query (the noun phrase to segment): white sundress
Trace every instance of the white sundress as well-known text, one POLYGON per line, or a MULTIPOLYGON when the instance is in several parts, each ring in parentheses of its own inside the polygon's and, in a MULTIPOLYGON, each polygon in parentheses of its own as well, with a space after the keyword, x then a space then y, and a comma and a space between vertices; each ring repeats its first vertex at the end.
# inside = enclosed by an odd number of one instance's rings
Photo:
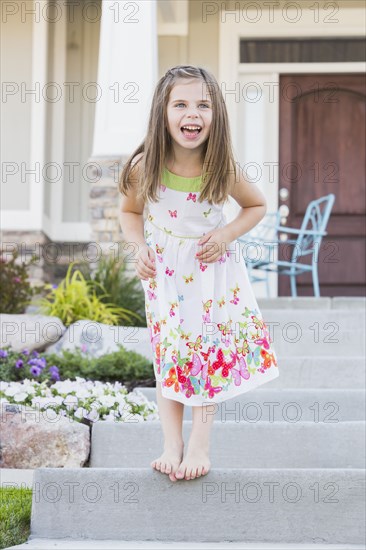
POLYGON ((152 347, 154 373, 157 382, 161 382, 162 396, 193 406, 200 406, 227 400, 257 387, 279 376, 277 358, 268 329, 261 315, 248 275, 244 259, 240 254, 239 242, 235 239, 226 248, 226 253, 214 262, 204 263, 195 258, 195 253, 203 248, 197 243, 205 233, 227 224, 223 211, 223 204, 210 205, 208 201, 198 202, 199 193, 202 177, 189 178, 176 175, 164 168, 157 203, 149 201, 147 217, 144 224, 144 235, 146 243, 155 253, 156 276, 147 280, 141 280, 145 295, 146 318, 152 347))

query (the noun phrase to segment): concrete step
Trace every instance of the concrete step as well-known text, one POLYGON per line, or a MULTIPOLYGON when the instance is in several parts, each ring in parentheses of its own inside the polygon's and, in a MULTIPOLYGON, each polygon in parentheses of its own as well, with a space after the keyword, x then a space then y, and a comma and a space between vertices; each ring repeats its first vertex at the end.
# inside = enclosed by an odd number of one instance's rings
MULTIPOLYGON (((340 310, 336 309, 322 310, 313 310, 270 309, 261 311, 268 328, 275 349, 280 356, 293 356, 306 355, 312 357, 330 355, 363 356, 365 352, 364 334, 365 330, 365 314, 363 310, 340 310)), ((253 320, 248 320, 249 325, 248 336, 254 332, 253 320)), ((232 329, 235 330, 235 324, 232 329)))
MULTIPOLYGON (((261 310, 274 309, 293 309, 300 310, 305 309, 318 310, 341 309, 366 310, 366 297, 319 297, 319 298, 303 296, 293 298, 285 296, 287 297, 277 297, 271 298, 259 297, 256 299, 261 310)), ((32 303, 26 307, 26 313, 38 313, 38 307, 32 303)))
MULTIPOLYGON (((211 435, 211 464, 215 468, 363 468, 365 463, 365 422, 324 423, 302 422, 291 424, 284 422, 258 422, 254 424, 228 421, 214 423, 211 435)), ((90 468, 141 468, 150 467, 151 462, 161 454, 163 447, 163 435, 160 421, 136 422, 132 420, 123 423, 105 422, 99 421, 93 424, 90 461, 90 468)), ((187 444, 192 425, 191 421, 183 421, 183 438, 187 444)))
POLYGON ((286 357, 280 355, 278 360, 279 376, 266 384, 255 389, 261 391, 269 389, 287 389, 291 388, 306 389, 316 388, 323 389, 354 389, 365 388, 366 381, 365 360, 365 356, 351 357, 339 355, 335 356, 314 357, 304 356, 286 357))
MULTIPOLYGON (((248 392, 229 400, 211 405, 211 410, 215 417, 215 421, 225 422, 229 421, 254 423, 260 421, 269 421, 295 423, 299 421, 320 422, 330 422, 335 423, 344 421, 365 420, 366 415, 365 390, 361 389, 344 390, 340 389, 263 389, 259 392, 248 392)), ((150 401, 156 401, 156 388, 144 387, 138 387, 134 389, 139 391, 150 401)), ((184 420, 192 420, 192 407, 184 406, 184 420)))
POLYGON ((32 538, 66 538, 99 540, 103 539, 141 541, 207 542, 290 543, 364 544, 364 503, 365 475, 362 469, 270 469, 213 469, 205 476, 191 481, 181 480, 173 484, 165 474, 150 469, 68 469, 40 468, 35 471, 35 484, 33 494, 31 532, 32 538))
POLYGON ((319 544, 277 543, 262 543, 228 542, 224 543, 218 542, 203 543, 191 542, 163 542, 139 541, 93 540, 57 539, 38 539, 32 539, 23 544, 10 547, 4 550, 49 550, 53 549, 58 550, 365 550, 364 545, 343 544, 339 545, 319 544))
MULTIPOLYGON (((344 330, 361 330, 365 325, 365 309, 291 309, 281 308, 269 308, 260 310, 268 321, 276 326, 274 323, 278 322, 286 328, 292 324, 301 326, 303 331, 310 328, 313 334, 317 335, 316 330, 318 330, 320 335, 323 330, 325 336, 334 339, 344 330), (334 323, 331 327, 325 326, 327 323, 334 323)), ((284 329, 281 325, 279 328, 284 329)), ((253 322, 250 318, 249 321, 253 322)))
POLYGON ((271 309, 319 309, 323 310, 328 309, 347 309, 366 310, 366 297, 318 297, 320 298, 300 296, 301 297, 283 297, 267 298, 263 297, 257 298, 258 305, 262 310, 271 309))
POLYGON ((366 382, 365 357, 361 356, 357 357, 337 356, 311 357, 306 356, 292 357, 286 357, 280 356, 278 360, 279 370, 279 376, 263 385, 255 388, 255 392, 260 391, 283 389, 345 389, 343 390, 365 388, 366 382))

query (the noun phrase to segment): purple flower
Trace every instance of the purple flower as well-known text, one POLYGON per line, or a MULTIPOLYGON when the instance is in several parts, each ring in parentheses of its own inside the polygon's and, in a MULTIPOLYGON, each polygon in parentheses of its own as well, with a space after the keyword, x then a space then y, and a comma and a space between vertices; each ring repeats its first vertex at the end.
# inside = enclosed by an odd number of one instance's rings
POLYGON ((59 371, 58 367, 54 365, 49 367, 49 371, 51 375, 51 379, 52 378, 56 380, 60 380, 59 371))
POLYGON ((2 358, 6 358, 8 355, 7 351, 0 349, 0 357, 2 358))
POLYGON ((32 366, 30 370, 31 374, 34 376, 39 376, 40 372, 41 374, 41 370, 40 368, 36 366, 32 366))
POLYGON ((58 287, 58 285, 56 284, 52 284, 52 288, 54 288, 54 289, 58 287))
POLYGON ((46 364, 46 360, 43 358, 33 358, 34 359, 30 359, 28 362, 29 365, 39 367, 37 368, 41 369, 45 368, 46 364))
POLYGON ((38 362, 38 366, 43 369, 44 368, 47 366, 46 358, 42 357, 37 360, 38 362))
POLYGON ((22 354, 28 356, 30 353, 28 349, 24 349, 22 352, 22 354))
POLYGON ((32 353, 33 357, 38 357, 39 355, 39 354, 35 349, 32 353))
POLYGON ((13 281, 17 283, 18 283, 22 280, 18 277, 13 277, 13 281))
POLYGON ((23 366, 23 361, 22 359, 18 359, 16 362, 15 367, 18 368, 22 368, 23 366))

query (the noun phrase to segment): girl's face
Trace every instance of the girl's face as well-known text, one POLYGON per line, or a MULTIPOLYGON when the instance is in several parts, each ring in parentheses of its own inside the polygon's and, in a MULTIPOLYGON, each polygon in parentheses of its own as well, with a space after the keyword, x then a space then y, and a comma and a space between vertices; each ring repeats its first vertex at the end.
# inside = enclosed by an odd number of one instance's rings
POLYGON ((180 80, 173 88, 170 93, 167 108, 168 130, 175 145, 180 146, 186 149, 195 149, 203 145, 209 135, 212 118, 212 103, 206 83, 197 79, 188 81, 180 80))

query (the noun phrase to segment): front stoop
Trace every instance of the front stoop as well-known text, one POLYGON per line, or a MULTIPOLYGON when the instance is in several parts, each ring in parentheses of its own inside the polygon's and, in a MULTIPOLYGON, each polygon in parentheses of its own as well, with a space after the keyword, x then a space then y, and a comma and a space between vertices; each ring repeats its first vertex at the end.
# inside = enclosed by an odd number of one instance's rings
POLYGON ((202 478, 174 483, 165 475, 148 468, 59 469, 42 468, 35 470, 32 510, 32 538, 85 539, 139 540, 169 542, 224 542, 307 543, 364 544, 364 506, 365 476, 363 469, 327 469, 319 468, 289 469, 247 469, 215 468, 202 478))
MULTIPOLYGON (((311 308, 311 299, 268 302, 262 311, 264 319, 273 326, 280 376, 262 387, 217 406, 211 438, 211 472, 196 480, 171 482, 168 476, 152 469, 149 463, 160 454, 163 441, 160 421, 93 424, 90 468, 74 469, 41 468, 34 471, 31 534, 28 542, 11 548, 38 550, 60 549, 181 550, 365 550, 365 351, 364 347, 365 319, 364 299, 333 298, 314 301, 311 308)), ((186 444, 191 427, 191 410, 185 408, 183 434, 186 444)), ((150 400, 156 400, 156 388, 139 388, 150 400)))

